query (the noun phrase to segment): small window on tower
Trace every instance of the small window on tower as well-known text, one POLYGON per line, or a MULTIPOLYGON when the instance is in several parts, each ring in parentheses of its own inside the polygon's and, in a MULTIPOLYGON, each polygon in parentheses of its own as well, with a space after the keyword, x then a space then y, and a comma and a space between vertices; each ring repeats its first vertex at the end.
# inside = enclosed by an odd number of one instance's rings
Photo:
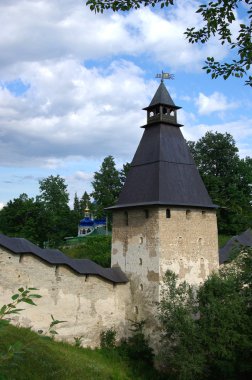
POLYGON ((168 111, 166 107, 164 107, 163 110, 163 114, 166 115, 168 114, 168 111))
POLYGON ((166 209, 166 218, 171 218, 171 214, 170 209, 166 209))
POLYGON ((186 218, 189 219, 191 218, 191 210, 186 210, 186 218))
POLYGON ((144 211, 145 214, 145 218, 148 219, 149 217, 149 211, 150 210, 146 209, 144 211))
POLYGON ((126 210, 124 213, 125 223, 128 227, 128 213, 126 210))
POLYGON ((154 116, 154 112, 152 110, 149 114, 149 117, 153 117, 154 116))
POLYGON ((206 216, 206 211, 204 210, 202 210, 202 217, 205 218, 206 216))

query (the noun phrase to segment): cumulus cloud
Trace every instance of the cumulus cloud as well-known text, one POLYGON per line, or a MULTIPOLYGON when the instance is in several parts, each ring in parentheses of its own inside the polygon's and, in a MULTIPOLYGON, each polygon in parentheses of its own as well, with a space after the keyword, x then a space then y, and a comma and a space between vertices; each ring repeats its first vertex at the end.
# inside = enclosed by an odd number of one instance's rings
POLYGON ((1 55, 0 69, 10 76, 15 75, 17 62, 22 63, 73 58, 79 60, 98 59, 110 55, 114 57, 119 54, 127 54, 136 55, 143 54, 153 58, 174 68, 181 67, 192 70, 199 69, 203 58, 214 53, 219 59, 227 54, 225 47, 221 46, 213 39, 206 45, 200 46, 188 44, 183 33, 188 25, 199 26, 201 21, 200 17, 196 12, 198 1, 178 1, 177 6, 171 7, 167 12, 154 10, 149 8, 123 13, 117 13, 94 14, 83 3, 72 0, 57 0, 53 1, 45 0, 23 0, 18 2, 1 2, 0 7, 1 38, 0 45, 1 51, 6 53, 1 55))
POLYGON ((239 154, 241 157, 252 156, 251 144, 252 132, 252 119, 246 117, 235 120, 229 122, 205 124, 203 123, 197 124, 199 123, 194 122, 185 114, 186 121, 186 125, 183 133, 186 139, 189 140, 196 141, 203 136, 204 136, 207 131, 219 132, 223 134, 227 132, 233 136, 237 146, 239 150, 239 154))
POLYGON ((199 95, 197 99, 196 100, 196 105, 198 106, 198 110, 199 114, 204 115, 206 115, 215 112, 225 111, 229 109, 234 108, 238 106, 236 102, 230 102, 230 100, 223 94, 219 92, 214 92, 214 93, 209 96, 208 96, 203 93, 199 93, 199 95))
POLYGON ((107 155, 111 153, 126 157, 134 149, 132 137, 140 132, 136 126, 144 123, 145 114, 139 110, 143 105, 147 105, 147 94, 152 90, 152 83, 146 84, 141 76, 141 70, 132 63, 125 61, 113 62, 107 69, 106 75, 103 70, 93 69, 88 69, 73 60, 50 63, 45 64, 35 63, 27 64, 22 79, 30 77, 34 78, 25 96, 17 97, 8 92, 5 88, 0 91, 1 133, 0 165, 34 165, 34 161, 45 167, 51 167, 60 166, 64 157, 76 156, 99 157, 107 155))
MULTIPOLYGON (((139 111, 148 101, 154 90, 153 82, 144 80, 145 73, 135 64, 127 60, 117 58, 120 54, 135 56, 143 55, 164 63, 175 69, 181 67, 192 70, 198 69, 203 56, 213 53, 220 57, 226 53, 224 48, 219 49, 211 42, 202 48, 195 45, 189 45, 183 34, 187 25, 200 25, 199 15, 195 13, 197 2, 190 0, 186 2, 178 1, 178 6, 171 7, 168 11, 154 11, 150 8, 124 13, 93 14, 83 3, 72 0, 56 0, 52 2, 48 0, 23 0, 18 2, 10 1, 1 1, 0 5, 1 41, 0 75, 2 79, 0 83, 0 165, 35 166, 51 169, 62 167, 67 157, 103 157, 109 154, 117 155, 122 159, 128 159, 133 154, 140 130, 136 130, 136 125, 144 123, 145 115, 139 111), (94 67, 85 62, 109 57, 109 63, 94 67), (19 84, 20 92, 11 90, 12 81, 19 84)), ((208 112, 207 99, 202 93, 199 98, 200 113, 208 112)), ((208 101, 214 110, 213 102, 219 103, 219 98, 212 97, 208 101)))

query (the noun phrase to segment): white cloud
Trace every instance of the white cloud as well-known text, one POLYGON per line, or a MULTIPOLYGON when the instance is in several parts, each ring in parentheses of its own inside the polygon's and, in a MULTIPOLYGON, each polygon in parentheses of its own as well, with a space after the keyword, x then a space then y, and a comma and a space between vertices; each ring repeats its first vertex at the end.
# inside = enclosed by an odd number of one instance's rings
POLYGON ((89 173, 82 171, 78 171, 74 173, 73 178, 80 181, 91 181, 93 178, 93 173, 89 173))
POLYGON ((0 210, 6 205, 2 202, 0 202, 0 210))
MULTIPOLYGON (((218 45, 215 39, 209 41, 207 45, 199 46, 190 44, 186 41, 184 33, 187 26, 200 26, 201 18, 196 12, 198 1, 178 1, 177 6, 169 7, 168 11, 160 11, 149 8, 123 13, 116 13, 106 12, 102 14, 95 14, 86 7, 83 2, 77 2, 73 0, 57 0, 53 1, 45 0, 23 0, 16 3, 11 2, 1 2, 0 7, 1 38, 0 43, 1 54, 0 69, 10 78, 20 69, 20 63, 67 59, 71 58, 79 60, 95 59, 122 54, 138 55, 142 54, 174 68, 182 67, 187 70, 198 70, 202 65, 202 59, 208 55, 215 54, 219 59, 227 54, 225 47, 218 45)), ((51 74, 44 71, 43 77, 51 74)))
POLYGON ((88 69, 73 60, 65 61, 27 64, 20 79, 33 78, 30 87, 24 96, 16 97, 3 88, 0 92, 0 104, 1 120, 0 124, 1 136, 0 165, 34 165, 34 162, 43 167, 54 168, 61 165, 64 158, 72 156, 97 157, 103 157, 109 154, 119 155, 125 157, 133 153, 135 136, 141 133, 137 126, 144 122, 145 114, 139 110, 143 105, 147 105, 147 96, 152 90, 153 82, 145 83, 141 75, 141 70, 132 63, 121 60, 112 63, 105 71, 96 69, 88 69))
POLYGON ((233 136, 237 146, 239 150, 239 155, 242 157, 248 156, 252 157, 252 149, 251 145, 252 133, 252 118, 241 118, 234 121, 212 124, 198 124, 192 121, 187 117, 185 127, 183 133, 184 137, 188 140, 196 141, 200 138, 204 136, 207 131, 210 131, 222 133, 229 133, 233 136))
POLYGON ((198 113, 202 115, 206 115, 215 112, 225 111, 229 109, 234 108, 238 106, 236 102, 230 102, 230 100, 223 94, 219 92, 215 92, 209 96, 206 95, 202 93, 199 93, 199 95, 195 102, 198 107, 198 113))

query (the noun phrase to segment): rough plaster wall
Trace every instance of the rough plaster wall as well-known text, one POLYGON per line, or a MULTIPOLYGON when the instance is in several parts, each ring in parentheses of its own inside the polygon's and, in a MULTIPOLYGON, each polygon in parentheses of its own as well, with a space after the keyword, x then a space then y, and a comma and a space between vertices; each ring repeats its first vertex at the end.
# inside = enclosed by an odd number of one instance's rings
POLYGON ((24 255, 12 254, 0 247, 0 305, 10 302, 11 295, 21 286, 34 287, 40 289, 36 292, 41 294, 42 298, 37 300, 37 306, 31 306, 24 303, 25 310, 21 312, 20 316, 14 318, 14 322, 26 327, 32 327, 35 331, 40 330, 46 331, 51 321, 51 314, 55 317, 53 318, 68 321, 56 327, 59 334, 57 338, 73 342, 73 338, 83 336, 82 342, 83 346, 87 346, 94 347, 99 345, 100 341, 100 332, 113 326, 118 332, 118 338, 125 335, 125 318, 126 308, 130 301, 129 284, 123 284, 115 285, 98 277, 92 276, 80 276, 68 269, 67 267, 50 265, 39 259, 31 255, 24 255))
POLYGON ((137 320, 146 319, 147 332, 153 334, 153 330, 159 329, 157 325, 152 318, 157 315, 156 304, 159 300, 163 276, 168 268, 178 274, 180 279, 196 285, 202 283, 212 271, 218 268, 218 248, 216 215, 214 210, 183 209, 175 208, 170 209, 171 217, 166 219, 166 207, 148 208, 150 217, 146 218, 145 209, 128 209, 128 218, 123 210, 114 211, 113 220, 112 247, 112 266, 119 266, 128 276, 130 280, 132 304, 127 312, 128 318, 137 320))
POLYGON ((147 332, 153 330, 153 313, 156 313, 156 303, 159 298, 159 248, 160 244, 159 235, 158 210, 153 208, 149 208, 148 213, 148 218, 146 218, 145 209, 132 209, 128 210, 128 225, 126 225, 126 216, 124 211, 118 211, 114 212, 113 217, 112 246, 112 256, 111 258, 112 266, 119 266, 126 273, 130 280, 130 284, 132 304, 127 310, 127 318, 134 320, 146 319, 147 332))
POLYGON ((217 269, 219 264, 218 255, 218 240, 216 216, 215 210, 187 209, 179 208, 181 209, 170 208, 171 217, 166 219, 166 208, 159 208, 159 215, 160 252, 160 273, 162 278, 168 268, 178 274, 180 279, 188 281, 189 283, 197 285, 205 281, 211 272, 217 269))

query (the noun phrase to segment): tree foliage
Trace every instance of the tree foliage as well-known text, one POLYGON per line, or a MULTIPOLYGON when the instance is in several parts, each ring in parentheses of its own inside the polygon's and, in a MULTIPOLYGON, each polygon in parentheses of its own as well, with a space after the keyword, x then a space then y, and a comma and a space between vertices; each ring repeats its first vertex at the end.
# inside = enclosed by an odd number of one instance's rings
POLYGON ((69 234, 73 229, 76 230, 76 226, 71 225, 71 214, 70 209, 68 204, 69 200, 69 195, 67 189, 67 185, 65 184, 65 180, 58 175, 53 177, 52 175, 39 181, 40 194, 37 198, 39 202, 43 205, 47 220, 47 230, 46 239, 48 246, 57 246, 61 242, 63 238, 69 234))
MULTIPOLYGON (((251 40, 252 24, 252 0, 213 0, 211 1, 204 1, 198 8, 196 12, 200 14, 202 19, 202 25, 198 30, 193 26, 188 28, 185 32, 186 37, 189 43, 206 43, 213 36, 217 36, 222 45, 227 45, 232 52, 236 59, 223 63, 216 61, 214 57, 207 57, 206 64, 203 68, 207 74, 211 74, 212 78, 216 78, 220 76, 226 79, 232 76, 240 78, 248 74, 248 79, 244 82, 252 87, 252 76, 249 75, 252 62, 252 44, 251 40), (241 9, 246 14, 237 34, 232 32, 233 24, 237 18, 237 11, 241 9)), ((120 11, 127 11, 131 9, 137 9, 141 7, 151 6, 154 7, 158 5, 162 8, 176 4, 176 0, 89 0, 85 2, 93 11, 102 13, 106 10, 110 9, 115 12, 120 11)))
POLYGON ((121 187, 123 187, 125 183, 128 173, 130 169, 131 165, 130 163, 126 162, 123 166, 120 172, 119 173, 121 185, 121 187))
POLYGON ((99 171, 94 173, 94 179, 92 183, 93 189, 94 189, 91 195, 94 199, 95 205, 95 211, 96 217, 100 218, 105 215, 104 209, 115 204, 118 198, 121 188, 121 184, 119 171, 116 169, 114 159, 112 156, 107 156, 103 161, 99 171))
POLYGON ((23 193, 19 197, 9 201, 3 208, 0 212, 0 231, 5 234, 12 236, 20 236, 28 239, 42 246, 45 239, 45 233, 47 224, 47 220, 46 216, 45 211, 42 204, 38 200, 34 200, 34 198, 29 198, 27 194, 23 193))
POLYGON ((212 274, 204 284, 197 290, 185 282, 179 283, 176 275, 170 271, 166 273, 161 301, 159 305, 159 317, 162 328, 162 337, 161 360, 162 366, 173 379, 187 380, 200 379, 227 379, 231 380, 252 378, 252 322, 251 315, 252 279, 251 275, 252 265, 252 250, 240 255, 235 263, 224 268, 219 273, 212 274))
POLYGON ((59 176, 50 176, 40 181, 40 195, 35 198, 29 198, 27 194, 22 194, 17 198, 10 200, 0 212, 0 229, 2 233, 11 236, 23 237, 42 247, 46 246, 55 247, 61 242, 63 238, 77 232, 77 225, 72 213, 68 205, 69 197, 64 179, 59 176))
POLYGON ((249 156, 242 160, 238 154, 238 149, 232 136, 227 133, 224 134, 216 132, 207 132, 203 137, 196 142, 188 142, 189 147, 198 168, 201 176, 214 203, 219 206, 217 211, 219 232, 223 233, 232 234, 240 232, 248 227, 252 221, 252 207, 251 203, 252 197, 251 189, 252 179, 252 160, 249 156))
POLYGON ((112 156, 107 156, 103 162, 100 171, 95 173, 93 185, 94 191, 92 195, 94 199, 85 191, 79 199, 75 192, 73 207, 72 211, 69 206, 69 195, 66 184, 64 179, 59 176, 50 176, 39 181, 40 194, 35 198, 29 198, 27 194, 22 194, 17 198, 10 200, 0 212, 0 232, 10 236, 23 237, 42 247, 58 247, 66 236, 76 236, 78 223, 84 216, 84 211, 87 206, 91 214, 98 218, 105 216, 104 208, 113 205, 116 201, 123 185, 130 165, 126 162, 121 171, 116 169, 114 160, 112 156))

